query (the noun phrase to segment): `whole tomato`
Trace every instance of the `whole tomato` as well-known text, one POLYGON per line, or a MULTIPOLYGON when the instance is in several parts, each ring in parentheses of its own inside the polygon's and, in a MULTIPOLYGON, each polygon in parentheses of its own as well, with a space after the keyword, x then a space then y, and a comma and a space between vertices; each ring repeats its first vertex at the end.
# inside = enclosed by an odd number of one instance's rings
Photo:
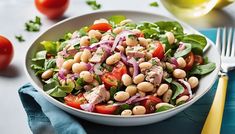
POLYGON ((10 63, 13 57, 14 50, 13 49, 12 43, 6 38, 0 35, 0 69, 5 69, 10 63))
POLYGON ((45 15, 49 18, 52 19, 56 19, 62 16, 68 7, 69 3, 69 0, 35 0, 35 4, 37 8, 41 13, 45 15))

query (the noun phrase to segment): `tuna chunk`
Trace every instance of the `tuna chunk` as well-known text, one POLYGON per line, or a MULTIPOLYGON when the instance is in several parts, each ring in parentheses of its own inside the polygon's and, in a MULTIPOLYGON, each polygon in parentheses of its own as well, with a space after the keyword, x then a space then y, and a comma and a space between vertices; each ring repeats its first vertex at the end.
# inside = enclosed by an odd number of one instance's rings
POLYGON ((137 45, 139 46, 129 47, 129 45, 126 49, 126 55, 130 57, 139 58, 144 58, 146 54, 146 51, 144 51, 145 48, 141 46, 137 45))
POLYGON ((106 91, 107 92, 104 86, 105 85, 101 85, 96 87, 95 87, 89 91, 86 92, 85 91, 84 96, 89 103, 93 104, 97 104, 103 101, 105 101, 106 95, 107 95, 106 91))
POLYGON ((101 48, 101 47, 97 49, 95 53, 89 61, 93 63, 99 63, 103 62, 103 59, 104 61, 107 56, 107 54, 105 50, 103 49, 105 48, 101 48))
POLYGON ((146 79, 145 77, 146 81, 152 82, 151 83, 155 86, 159 86, 162 80, 163 75, 163 71, 162 67, 158 66, 154 66, 154 67, 150 69, 150 70, 146 72, 146 79))

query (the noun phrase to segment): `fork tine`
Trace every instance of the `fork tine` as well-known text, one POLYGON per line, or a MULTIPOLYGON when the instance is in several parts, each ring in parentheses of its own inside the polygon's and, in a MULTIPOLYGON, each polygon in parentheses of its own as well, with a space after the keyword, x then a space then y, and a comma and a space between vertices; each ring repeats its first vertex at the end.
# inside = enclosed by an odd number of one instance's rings
POLYGON ((229 28, 228 31, 227 45, 226 52, 226 57, 229 57, 231 52, 231 47, 232 43, 231 39, 232 35, 232 28, 229 28))
POLYGON ((222 47, 222 49, 221 52, 222 50, 221 56, 225 56, 226 44, 226 28, 224 26, 223 31, 222 36, 223 34, 222 39, 222 45, 221 43, 222 47))
POLYGON ((221 54, 221 50, 220 43, 221 42, 220 39, 221 39, 220 35, 221 31, 220 33, 221 29, 222 28, 218 28, 217 31, 216 42, 216 46, 219 53, 220 54, 221 54))
POLYGON ((232 49, 230 50, 232 50, 231 54, 231 58, 233 56, 235 56, 235 30, 234 28, 233 34, 233 38, 232 49))

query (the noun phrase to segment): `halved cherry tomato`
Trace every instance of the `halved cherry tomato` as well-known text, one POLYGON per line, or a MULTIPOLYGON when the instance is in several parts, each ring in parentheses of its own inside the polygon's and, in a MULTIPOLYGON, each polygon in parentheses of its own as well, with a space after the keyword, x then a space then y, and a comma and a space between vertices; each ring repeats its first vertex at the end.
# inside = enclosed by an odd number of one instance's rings
POLYGON ((71 94, 70 94, 65 97, 64 96, 65 104, 66 104, 72 107, 79 109, 81 109, 80 105, 83 104, 88 103, 82 93, 78 94, 77 96, 75 96, 71 94))
POLYGON ((0 70, 3 69, 7 68, 7 67, 10 63, 13 57, 14 51, 12 43, 6 38, 0 35, 0 70))
POLYGON ((141 101, 141 105, 143 105, 146 109, 146 113, 151 113, 155 111, 155 105, 163 101, 159 98, 154 96, 149 95, 151 96, 148 96, 148 99, 141 101))
POLYGON ((190 52, 186 57, 185 59, 186 63, 186 67, 184 68, 186 71, 191 70, 194 63, 194 56, 193 52, 190 52))
POLYGON ((113 76, 114 76, 119 80, 121 80, 122 76, 122 75, 127 73, 127 69, 125 64, 124 63, 120 61, 119 63, 118 61, 118 65, 117 63, 112 72, 113 76))
POLYGON ((199 65, 203 64, 204 61, 203 60, 202 56, 198 55, 194 55, 194 64, 199 65))
POLYGON ((117 108, 117 106, 109 105, 97 105, 95 106, 95 110, 97 113, 108 114, 113 114, 117 108))
POLYGON ((157 42, 156 45, 156 47, 153 53, 153 57, 156 57, 160 59, 161 60, 164 56, 164 50, 163 45, 159 42, 157 42))
POLYGON ((109 87, 116 86, 114 87, 118 86, 118 81, 116 77, 111 73, 105 73, 105 74, 101 76, 101 80, 103 81, 106 88, 111 88, 109 87))
POLYGON ((38 10, 43 14, 47 16, 47 17, 51 19, 55 19, 61 17, 64 13, 68 7, 69 3, 69 0, 35 0, 35 4, 38 10))
POLYGON ((142 32, 141 32, 137 34, 137 37, 144 37, 144 33, 142 32))
POLYGON ((90 26, 89 30, 97 30, 105 32, 113 28, 112 27, 110 24, 106 23, 96 23, 98 24, 94 24, 90 26))

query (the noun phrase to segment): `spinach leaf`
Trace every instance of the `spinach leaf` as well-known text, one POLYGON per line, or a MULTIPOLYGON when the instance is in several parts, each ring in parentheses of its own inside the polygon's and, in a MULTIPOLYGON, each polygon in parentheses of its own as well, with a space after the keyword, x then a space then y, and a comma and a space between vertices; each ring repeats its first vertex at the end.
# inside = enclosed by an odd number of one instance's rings
POLYGON ((110 16, 108 19, 108 21, 112 24, 118 24, 122 21, 126 19, 126 17, 122 15, 112 15, 114 16, 110 16))
POLYGON ((83 36, 87 35, 87 33, 89 29, 89 27, 85 26, 86 27, 82 27, 79 31, 79 35, 81 36, 83 36))
POLYGON ((77 84, 82 87, 85 85, 85 81, 81 78, 78 78, 76 81, 77 84))
POLYGON ((56 59, 49 59, 45 61, 45 65, 44 66, 45 70, 47 70, 51 68, 55 68, 56 66, 56 59))
POLYGON ((184 44, 186 48, 185 49, 181 51, 176 51, 174 54, 175 59, 176 58, 185 56, 186 55, 191 52, 192 47, 191 44, 187 43, 184 43, 184 44))
POLYGON ((62 90, 59 88, 59 84, 58 81, 57 81, 53 79, 50 79, 46 82, 48 83, 44 85, 43 88, 44 91, 51 96, 56 97, 65 97, 66 95, 66 93, 62 90))
MULTIPOLYGON (((49 95, 55 97, 65 97, 67 94, 61 89, 57 86, 57 88, 56 86, 53 90, 52 88, 51 91, 49 95)), ((47 92, 48 92, 48 91, 47 90, 47 92)))
POLYGON ((40 51, 36 53, 35 58, 32 59, 32 61, 34 61, 45 60, 46 58, 47 51, 43 50, 44 51, 40 51))
POLYGON ((158 26, 161 33, 165 33, 166 31, 171 32, 173 32, 174 35, 180 35, 184 34, 183 32, 183 28, 178 22, 174 21, 158 21, 160 22, 156 22, 154 23, 158 26))
POLYGON ((72 81, 70 82, 66 85, 60 86, 59 88, 65 92, 67 93, 71 93, 75 87, 75 85, 72 81))
POLYGON ((188 35, 187 35, 183 37, 182 42, 189 43, 192 45, 192 52, 195 54, 199 54, 200 56, 203 52, 204 47, 207 45, 207 41, 206 38, 200 35, 192 34, 188 35))
POLYGON ((121 112, 127 109, 132 109, 130 108, 134 107, 128 104, 124 104, 120 106, 115 110, 114 114, 121 114, 121 112))
POLYGON ((198 65, 193 68, 189 73, 189 75, 203 75, 207 74, 211 72, 216 68, 216 64, 214 63, 207 63, 209 64, 202 65, 198 65))
POLYGON ((160 36, 160 39, 159 39, 161 43, 165 45, 165 50, 166 52, 171 49, 171 45, 169 44, 168 39, 166 36, 160 36))
POLYGON ((158 7, 160 5, 156 2, 153 2, 149 4, 150 6, 154 7, 158 7))
POLYGON ((57 53, 57 48, 59 48, 59 44, 55 42, 49 41, 42 41, 41 44, 41 46, 42 44, 47 52, 48 53, 54 55, 58 54, 57 53))
POLYGON ((118 90, 116 87, 111 87, 109 91, 110 91, 110 98, 113 99, 114 95, 118 90))
POLYGON ((172 98, 172 99, 176 99, 177 96, 184 92, 184 87, 179 83, 175 81, 172 81, 172 88, 175 92, 172 98))
POLYGON ((156 112, 160 112, 168 110, 174 108, 174 106, 166 105, 164 106, 162 106, 156 110, 156 112))
POLYGON ((173 79, 171 78, 164 78, 165 81, 169 83, 171 83, 173 79))

